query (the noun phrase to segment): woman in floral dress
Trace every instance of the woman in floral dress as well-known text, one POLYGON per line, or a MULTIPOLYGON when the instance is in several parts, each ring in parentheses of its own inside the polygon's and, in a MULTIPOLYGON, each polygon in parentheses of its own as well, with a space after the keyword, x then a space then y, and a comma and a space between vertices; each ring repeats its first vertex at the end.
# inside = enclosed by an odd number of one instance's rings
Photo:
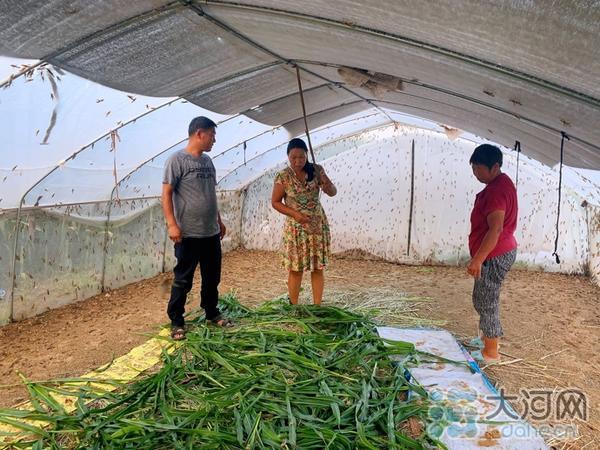
POLYGON ((283 265, 289 271, 288 280, 288 289, 290 304, 297 304, 304 270, 310 271, 314 305, 320 305, 323 296, 324 282, 323 268, 327 265, 330 254, 330 231, 327 218, 319 200, 319 194, 321 190, 330 196, 336 195, 337 190, 321 166, 308 163, 308 148, 302 139, 293 139, 288 144, 287 151, 289 166, 276 175, 272 195, 272 207, 287 217, 283 233, 283 265))

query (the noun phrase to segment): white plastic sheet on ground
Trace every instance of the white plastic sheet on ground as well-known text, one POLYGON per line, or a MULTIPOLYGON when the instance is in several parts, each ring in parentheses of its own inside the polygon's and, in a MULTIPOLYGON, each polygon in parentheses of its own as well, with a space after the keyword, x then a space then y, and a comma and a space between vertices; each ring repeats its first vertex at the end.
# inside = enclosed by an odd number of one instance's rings
MULTIPOLYGON (((467 366, 441 362, 424 362, 410 370, 411 375, 428 393, 433 403, 429 411, 428 424, 428 432, 437 436, 451 450, 474 450, 484 448, 508 450, 544 450, 548 448, 539 432, 524 420, 520 419, 506 400, 490 384, 480 371, 473 373, 467 366)), ((429 353, 454 361, 467 363, 468 361, 456 340, 448 331, 425 329, 405 329, 389 327, 378 327, 377 331, 382 338, 394 341, 404 341, 413 343, 417 350, 429 353)))

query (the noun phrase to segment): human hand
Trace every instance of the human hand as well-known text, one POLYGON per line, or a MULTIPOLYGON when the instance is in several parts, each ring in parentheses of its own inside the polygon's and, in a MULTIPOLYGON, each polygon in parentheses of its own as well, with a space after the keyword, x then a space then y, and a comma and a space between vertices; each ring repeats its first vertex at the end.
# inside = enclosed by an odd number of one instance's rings
POLYGON ((298 223, 302 224, 306 224, 310 222, 310 218, 306 215, 296 211, 293 217, 298 223))
POLYGON ((317 184, 321 186, 322 186, 331 182, 325 173, 323 167, 316 165, 315 166, 315 175, 317 180, 317 184))
POLYGON ((225 237, 226 233, 226 226, 222 223, 224 222, 219 221, 220 234, 220 238, 221 240, 225 237))
POLYGON ((482 262, 476 259, 471 259, 467 267, 467 271, 473 278, 477 279, 481 277, 481 272, 482 262))
POLYGON ((337 193, 337 189, 329 178, 326 174, 324 170, 321 166, 317 166, 318 168, 316 173, 318 186, 329 196, 335 196, 337 193))
POLYGON ((181 230, 177 224, 173 224, 168 226, 168 235, 171 240, 175 243, 179 243, 182 239, 182 235, 181 230))

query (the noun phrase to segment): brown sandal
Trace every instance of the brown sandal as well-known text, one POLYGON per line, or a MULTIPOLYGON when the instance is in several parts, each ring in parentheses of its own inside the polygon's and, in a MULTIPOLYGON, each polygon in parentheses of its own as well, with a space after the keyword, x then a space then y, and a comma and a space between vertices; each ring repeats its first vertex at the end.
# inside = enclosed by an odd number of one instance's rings
POLYGON ((234 324, 230 319, 224 318, 220 315, 216 317, 207 321, 208 324, 213 325, 219 327, 227 328, 235 326, 234 325, 234 324))
POLYGON ((176 341, 180 341, 185 339, 186 337, 186 333, 184 328, 182 327, 172 327, 171 330, 171 338, 176 341))

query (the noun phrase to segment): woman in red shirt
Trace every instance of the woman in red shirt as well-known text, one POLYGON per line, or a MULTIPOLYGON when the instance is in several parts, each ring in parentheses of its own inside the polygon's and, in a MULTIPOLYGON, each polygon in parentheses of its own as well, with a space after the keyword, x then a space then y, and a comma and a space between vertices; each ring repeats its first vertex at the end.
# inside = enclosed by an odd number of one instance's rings
POLYGON ((511 179, 501 171, 503 155, 499 148, 488 144, 477 146, 469 161, 475 177, 487 186, 477 194, 471 216, 471 231, 469 235, 469 246, 471 258, 467 268, 468 273, 475 278, 473 293, 473 304, 480 317, 479 327, 483 334, 484 347, 481 353, 485 362, 499 361, 498 342, 503 333, 500 320, 499 297, 503 280, 516 259, 517 244, 514 234, 517 225, 518 205, 516 189, 511 179))

